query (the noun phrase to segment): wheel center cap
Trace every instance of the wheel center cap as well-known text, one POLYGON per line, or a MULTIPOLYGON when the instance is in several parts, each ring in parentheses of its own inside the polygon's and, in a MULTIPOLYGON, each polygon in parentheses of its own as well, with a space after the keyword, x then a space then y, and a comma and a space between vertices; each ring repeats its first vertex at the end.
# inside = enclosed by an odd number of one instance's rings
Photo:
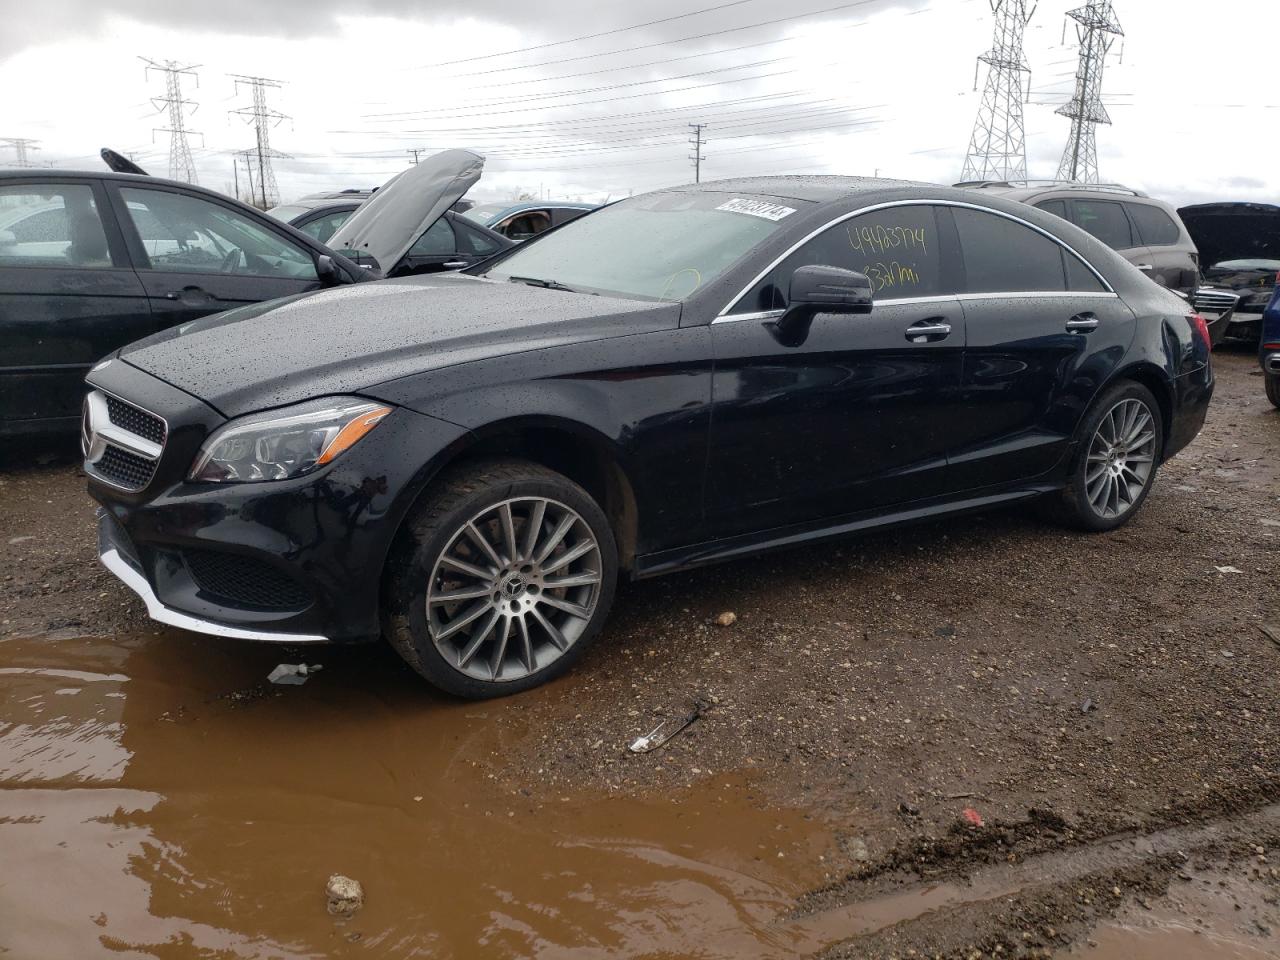
POLYGON ((499 585, 500 592, 504 598, 510 599, 519 595, 524 592, 526 584, 523 576, 518 573, 511 573, 502 578, 499 585))

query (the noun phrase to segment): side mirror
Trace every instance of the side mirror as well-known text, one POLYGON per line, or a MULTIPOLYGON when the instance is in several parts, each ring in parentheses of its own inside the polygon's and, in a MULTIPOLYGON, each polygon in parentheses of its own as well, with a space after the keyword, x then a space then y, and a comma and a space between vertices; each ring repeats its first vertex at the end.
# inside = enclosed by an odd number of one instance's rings
POLYGON ((872 311, 872 283, 866 275, 846 269, 823 265, 808 265, 797 268, 792 275, 789 287, 788 306, 782 317, 769 323, 771 331, 781 345, 791 347, 799 346, 806 340, 813 317, 820 313, 866 314, 872 311))
POLYGON ((316 265, 317 278, 326 286, 341 284, 342 278, 331 256, 324 254, 317 256, 316 265))
POLYGON ((791 277, 788 300, 788 312, 799 309, 805 310, 811 315, 815 313, 835 313, 866 314, 872 311, 872 293, 871 282, 865 274, 841 268, 822 265, 808 265, 797 268, 791 277))

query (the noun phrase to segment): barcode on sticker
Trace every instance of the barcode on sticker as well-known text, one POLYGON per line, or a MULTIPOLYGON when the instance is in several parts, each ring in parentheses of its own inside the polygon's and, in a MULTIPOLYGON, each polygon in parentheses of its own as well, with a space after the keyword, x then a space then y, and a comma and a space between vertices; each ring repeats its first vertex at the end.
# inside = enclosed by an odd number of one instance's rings
POLYGON ((720 205, 716 209, 721 211, 734 212, 762 218, 774 221, 778 221, 796 212, 794 208, 762 201, 743 198, 734 198, 720 205))

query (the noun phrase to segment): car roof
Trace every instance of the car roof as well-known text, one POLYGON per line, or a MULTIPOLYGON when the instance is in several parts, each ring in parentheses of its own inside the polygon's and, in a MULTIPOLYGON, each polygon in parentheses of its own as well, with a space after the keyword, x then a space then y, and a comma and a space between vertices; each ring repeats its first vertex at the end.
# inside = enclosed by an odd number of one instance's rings
POLYGON ((683 185, 654 192, 698 192, 743 193, 794 199, 819 203, 852 198, 862 195, 906 188, 950 191, 950 188, 922 182, 859 176, 813 175, 784 175, 736 178, 683 185))

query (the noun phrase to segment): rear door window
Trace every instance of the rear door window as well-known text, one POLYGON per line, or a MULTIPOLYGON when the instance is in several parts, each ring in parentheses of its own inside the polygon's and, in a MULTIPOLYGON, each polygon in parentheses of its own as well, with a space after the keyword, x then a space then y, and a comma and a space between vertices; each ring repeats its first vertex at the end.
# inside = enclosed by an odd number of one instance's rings
POLYGON ((1074 199, 1072 221, 1112 249, 1121 250, 1131 248, 1136 245, 1132 232, 1129 220, 1121 203, 1113 201, 1102 201, 1087 199, 1074 199))
POLYGON ((417 240, 406 255, 412 257, 439 256, 451 256, 457 252, 457 243, 453 229, 446 218, 442 216, 417 240))
POLYGON ((860 215, 832 226, 800 247, 785 259, 740 300, 733 313, 786 309, 791 275, 801 266, 826 265, 863 273, 870 279, 874 299, 883 300, 931 296, 949 292, 943 277, 942 246, 934 207, 922 204, 889 208, 860 215))
POLYGON ((0 187, 0 266, 83 268, 109 268, 113 266, 101 217, 90 186, 83 184, 51 184, 25 184, 0 187))
POLYGON ((1063 250, 1060 244, 1028 226, 995 214, 957 207, 953 212, 965 269, 965 293, 1066 291, 1067 287, 1063 250))
POLYGON ((1180 231, 1172 219, 1158 207, 1150 204, 1128 203, 1126 205, 1140 234, 1141 242, 1149 246, 1165 246, 1177 244, 1180 236, 1180 231))

